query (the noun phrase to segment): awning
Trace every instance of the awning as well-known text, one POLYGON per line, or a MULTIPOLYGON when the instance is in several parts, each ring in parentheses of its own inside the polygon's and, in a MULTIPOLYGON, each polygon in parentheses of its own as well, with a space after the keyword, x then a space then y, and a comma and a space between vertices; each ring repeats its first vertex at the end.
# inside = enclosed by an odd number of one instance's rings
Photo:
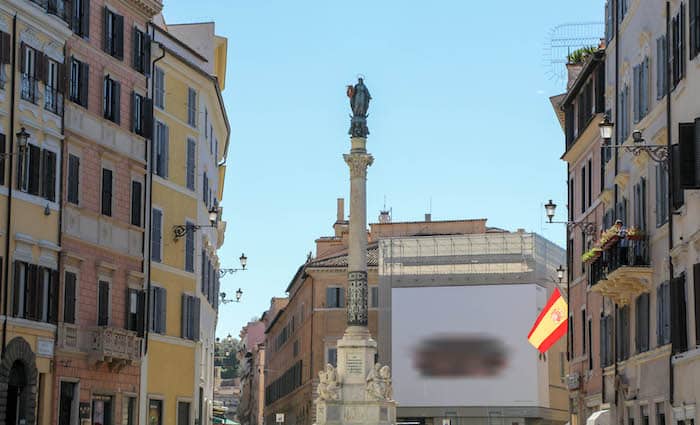
POLYGON ((586 425, 610 425, 609 414, 609 409, 604 409, 606 410, 602 410, 594 412, 588 417, 586 421, 586 425))

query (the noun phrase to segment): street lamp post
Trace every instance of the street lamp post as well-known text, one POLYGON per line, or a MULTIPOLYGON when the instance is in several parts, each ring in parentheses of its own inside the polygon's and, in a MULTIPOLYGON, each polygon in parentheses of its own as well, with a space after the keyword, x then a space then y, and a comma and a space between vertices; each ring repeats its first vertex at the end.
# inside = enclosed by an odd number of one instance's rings
POLYGON ((611 144, 614 123, 610 121, 609 117, 606 115, 603 120, 599 125, 602 142, 602 147, 606 149, 623 150, 632 153, 635 157, 645 153, 655 162, 659 163, 668 171, 670 168, 669 153, 669 149, 667 145, 655 144, 651 144, 645 143, 641 130, 635 130, 632 134, 633 144, 629 145, 611 144))
POLYGON ((187 224, 177 225, 173 225, 173 230, 174 240, 176 241, 186 236, 189 232, 193 232, 200 229, 205 228, 217 228, 219 219, 219 207, 215 204, 209 211, 209 218, 210 224, 206 225, 187 224))
POLYGON ((14 155, 20 154, 24 153, 28 145, 28 140, 30 135, 23 126, 20 131, 16 133, 16 139, 18 144, 18 148, 17 152, 0 152, 0 159, 4 160, 14 155))
POLYGON ((222 268, 218 269, 219 277, 223 277, 227 274, 231 274, 235 273, 239 271, 243 271, 247 270, 246 268, 247 262, 247 258, 243 252, 239 258, 239 259, 241 266, 240 268, 222 268))
POLYGON ((239 303, 243 293, 242 289, 239 288, 235 293, 235 299, 226 299, 227 295, 225 292, 221 292, 220 295, 220 303, 223 304, 228 304, 234 302, 239 303))
POLYGON ((582 221, 553 221, 557 205, 550 199, 548 203, 544 205, 546 213, 548 219, 548 223, 565 224, 570 232, 577 228, 584 232, 586 235, 591 236, 595 234, 596 228, 595 223, 588 222, 582 221))

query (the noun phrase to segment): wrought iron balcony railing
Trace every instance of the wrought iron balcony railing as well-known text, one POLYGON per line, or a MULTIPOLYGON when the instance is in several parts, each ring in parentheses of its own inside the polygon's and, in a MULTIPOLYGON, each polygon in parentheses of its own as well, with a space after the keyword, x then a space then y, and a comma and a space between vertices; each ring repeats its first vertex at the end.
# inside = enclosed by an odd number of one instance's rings
POLYGON ((604 252, 599 259, 590 265, 589 272, 589 284, 594 285, 622 267, 641 267, 650 266, 649 249, 649 244, 648 239, 632 240, 622 239, 612 248, 604 252))
POLYGON ((35 103, 37 102, 38 82, 34 77, 27 74, 22 74, 21 79, 21 98, 30 102, 35 103))
POLYGON ((61 93, 55 88, 48 86, 45 89, 45 106, 44 104, 45 109, 58 115, 61 116, 63 115, 63 94, 61 93))

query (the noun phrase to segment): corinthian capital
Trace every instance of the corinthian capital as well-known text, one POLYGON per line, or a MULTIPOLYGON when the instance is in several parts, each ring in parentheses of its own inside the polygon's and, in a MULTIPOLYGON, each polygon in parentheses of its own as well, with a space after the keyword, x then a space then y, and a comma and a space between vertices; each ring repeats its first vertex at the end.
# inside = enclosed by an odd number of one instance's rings
POLYGON ((350 154, 344 154, 344 159, 350 168, 350 172, 351 178, 358 177, 362 177, 366 178, 367 170, 368 166, 372 165, 374 159, 371 154, 352 153, 350 154))

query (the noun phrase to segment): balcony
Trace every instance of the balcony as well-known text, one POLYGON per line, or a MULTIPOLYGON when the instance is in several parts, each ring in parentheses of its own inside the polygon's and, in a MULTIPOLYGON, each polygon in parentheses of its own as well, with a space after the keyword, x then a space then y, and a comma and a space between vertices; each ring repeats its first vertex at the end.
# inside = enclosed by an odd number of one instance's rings
POLYGON ((21 98, 30 102, 35 103, 37 102, 38 84, 37 80, 33 77, 27 74, 22 74, 21 79, 21 98))
POLYGON ((57 349, 65 351, 79 351, 80 348, 78 327, 76 325, 65 323, 60 323, 58 327, 58 334, 57 349))
POLYGON ((68 17, 66 5, 67 1, 65 0, 31 0, 31 2, 37 5, 43 9, 49 14, 56 16, 61 19, 67 22, 68 17))
POLYGON ((87 350, 90 362, 94 364, 107 363, 111 370, 120 370, 124 367, 140 360, 142 340, 135 332, 123 329, 110 327, 99 327, 88 330, 87 334, 87 350))
POLYGON ((635 297, 650 290, 652 279, 652 270, 649 257, 649 243, 647 239, 635 240, 624 239, 608 250, 604 252, 598 260, 592 263, 589 269, 589 282, 591 286, 591 290, 611 299, 620 306, 628 305, 635 297))
POLYGON ((57 115, 62 116, 63 114, 63 94, 61 93, 55 88, 48 86, 45 89, 45 101, 44 108, 49 111, 57 115))

